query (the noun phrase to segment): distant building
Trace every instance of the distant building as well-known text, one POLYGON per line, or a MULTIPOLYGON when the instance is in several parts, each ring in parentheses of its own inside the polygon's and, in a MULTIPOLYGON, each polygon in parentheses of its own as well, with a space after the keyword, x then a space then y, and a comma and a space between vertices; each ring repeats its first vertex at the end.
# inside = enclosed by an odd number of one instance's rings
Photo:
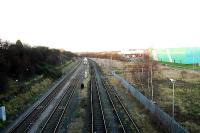
POLYGON ((125 51, 120 51, 118 54, 122 55, 123 57, 130 61, 140 58, 142 58, 145 53, 146 55, 146 50, 144 49, 131 49, 126 51, 124 50, 125 51))
POLYGON ((196 48, 198 47, 194 48, 173 48, 157 49, 153 49, 151 52, 153 59, 159 61, 167 62, 171 62, 185 64, 196 64, 200 63, 200 48, 196 48))

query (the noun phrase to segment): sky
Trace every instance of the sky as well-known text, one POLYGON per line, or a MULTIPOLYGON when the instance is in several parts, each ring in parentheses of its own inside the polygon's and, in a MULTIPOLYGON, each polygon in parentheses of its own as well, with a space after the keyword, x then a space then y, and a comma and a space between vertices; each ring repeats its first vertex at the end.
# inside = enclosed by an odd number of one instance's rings
POLYGON ((14 42, 19 39, 23 42, 33 46, 43 45, 52 48, 63 48, 70 51, 76 52, 122 50, 138 48, 160 48, 183 47, 194 47, 192 46, 200 47, 200 1, 188 0, 0 0, 0 39, 7 40, 14 42))

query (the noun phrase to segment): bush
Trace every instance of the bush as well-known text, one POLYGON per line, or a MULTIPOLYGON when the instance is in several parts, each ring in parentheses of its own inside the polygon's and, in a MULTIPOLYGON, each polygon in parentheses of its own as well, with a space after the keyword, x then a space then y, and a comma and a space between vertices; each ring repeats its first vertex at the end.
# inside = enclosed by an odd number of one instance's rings
POLYGON ((182 72, 181 70, 181 74, 180 72, 182 78, 184 79, 186 77, 187 73, 184 69, 182 72))
POLYGON ((61 65, 64 62, 72 59, 72 58, 76 56, 71 52, 61 51, 57 49, 50 49, 47 47, 31 47, 27 45, 25 45, 19 40, 18 39, 16 43, 11 43, 7 41, 4 42, 0 40, 1 45, 0 50, 0 90, 1 90, 7 87, 7 80, 6 75, 9 78, 23 80, 33 76, 33 75, 38 74, 44 74, 48 77, 49 76, 54 79, 60 77, 61 73, 61 70, 54 69, 56 68, 56 67, 61 65))
POLYGON ((7 102, 4 103, 5 106, 6 104, 7 115, 9 116, 14 115, 18 113, 23 110, 23 109, 26 105, 29 102, 34 99, 35 99, 36 96, 40 93, 48 88, 48 87, 52 82, 52 80, 48 79, 43 79, 41 82, 37 83, 35 83, 30 89, 29 87, 29 91, 26 92, 13 97, 12 99, 7 102))

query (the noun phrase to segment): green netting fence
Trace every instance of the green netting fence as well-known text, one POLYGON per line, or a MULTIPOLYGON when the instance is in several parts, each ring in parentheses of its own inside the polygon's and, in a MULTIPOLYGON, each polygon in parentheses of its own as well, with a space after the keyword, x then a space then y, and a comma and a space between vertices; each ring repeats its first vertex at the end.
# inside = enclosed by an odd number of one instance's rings
POLYGON ((200 63, 200 48, 170 48, 166 49, 156 49, 154 50, 156 55, 156 60, 161 61, 168 62, 172 62, 184 64, 195 64, 200 63))

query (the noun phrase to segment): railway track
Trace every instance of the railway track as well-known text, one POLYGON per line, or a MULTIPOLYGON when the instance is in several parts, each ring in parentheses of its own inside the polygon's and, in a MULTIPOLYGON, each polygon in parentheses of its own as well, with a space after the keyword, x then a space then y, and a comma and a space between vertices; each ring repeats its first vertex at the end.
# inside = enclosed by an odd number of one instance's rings
POLYGON ((116 114, 120 122, 120 124, 123 130, 123 132, 127 133, 131 133, 135 132, 137 133, 141 133, 140 129, 139 128, 133 119, 131 115, 127 109, 126 108, 122 101, 117 92, 108 82, 109 81, 103 80, 103 83, 106 88, 107 88, 106 90, 110 100, 112 104, 116 114))
POLYGON ((50 114, 40 131, 42 133, 52 133, 50 132, 54 133, 58 131, 60 123, 62 122, 63 117, 65 113, 65 112, 69 106, 68 106, 71 101, 72 98, 74 94, 75 90, 80 83, 80 79, 81 75, 80 74, 78 75, 73 79, 68 88, 65 92, 64 94, 58 102, 54 109, 53 110, 50 114))
MULTIPOLYGON (((99 76, 101 81, 103 85, 103 87, 106 91, 106 93, 108 97, 110 103, 112 107, 112 111, 114 116, 115 116, 117 127, 117 131, 121 133, 121 132, 128 133, 139 133, 141 132, 139 128, 133 119, 131 115, 126 108, 117 92, 109 83, 107 80, 103 79, 101 73, 100 69, 95 63, 91 63, 96 69, 96 71, 90 71, 94 73, 93 75, 97 75, 99 76)), ((93 79, 95 79, 94 77, 93 79)), ((92 128, 94 128, 93 126, 92 128)), ((96 81, 97 83, 97 80, 96 81)))
POLYGON ((54 98, 62 88, 65 84, 67 80, 68 81, 70 77, 76 70, 80 65, 81 63, 79 62, 66 76, 57 87, 50 92, 47 96, 43 98, 39 104, 34 108, 33 109, 30 113, 25 116, 24 119, 15 126, 8 131, 10 133, 21 133, 28 132, 33 123, 35 122, 46 108, 49 104, 54 98))
POLYGON ((104 113, 101 100, 101 96, 100 95, 99 90, 95 76, 93 71, 94 71, 92 68, 91 73, 92 71, 91 79, 90 94, 90 98, 91 114, 91 132, 94 133, 98 133, 100 132, 107 133, 107 129, 105 119, 104 113))

